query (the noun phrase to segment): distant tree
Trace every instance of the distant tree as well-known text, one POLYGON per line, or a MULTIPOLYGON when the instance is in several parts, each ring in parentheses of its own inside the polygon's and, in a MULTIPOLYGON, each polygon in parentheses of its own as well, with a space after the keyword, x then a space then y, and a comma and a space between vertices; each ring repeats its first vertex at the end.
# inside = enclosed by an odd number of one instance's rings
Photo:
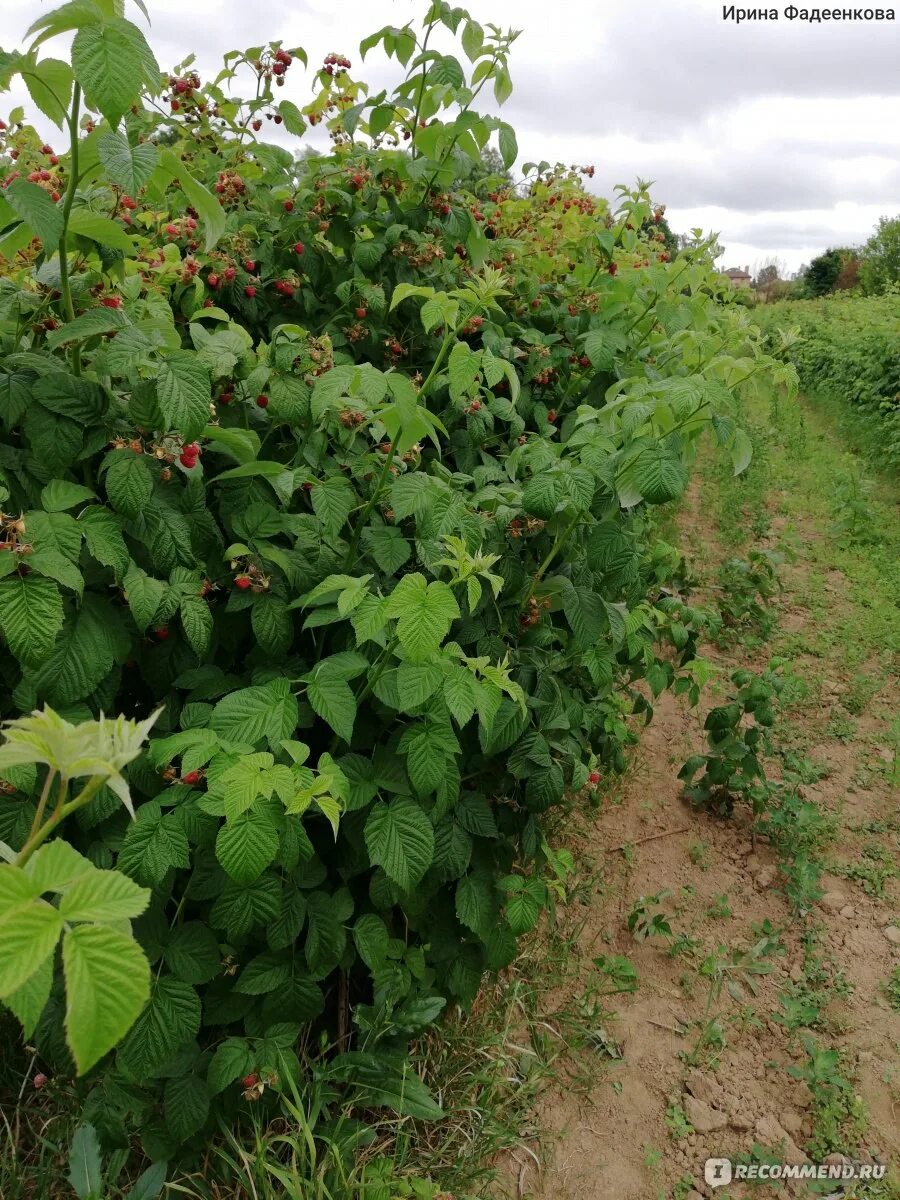
POLYGON ((756 287, 760 290, 766 290, 779 280, 779 269, 777 263, 768 263, 759 269, 756 280, 756 287))
POLYGON ((859 255, 856 251, 848 251, 843 258, 841 269, 835 282, 835 291, 841 291, 851 290, 859 286, 861 261, 859 255))
POLYGON ((900 285, 900 215, 893 218, 881 217, 875 231, 862 249, 859 276, 865 294, 881 294, 890 289, 892 285, 900 285))
POLYGON ((823 296, 833 291, 842 266, 841 253, 839 249, 830 249, 812 260, 807 269, 804 278, 805 291, 808 296, 813 297, 823 296))

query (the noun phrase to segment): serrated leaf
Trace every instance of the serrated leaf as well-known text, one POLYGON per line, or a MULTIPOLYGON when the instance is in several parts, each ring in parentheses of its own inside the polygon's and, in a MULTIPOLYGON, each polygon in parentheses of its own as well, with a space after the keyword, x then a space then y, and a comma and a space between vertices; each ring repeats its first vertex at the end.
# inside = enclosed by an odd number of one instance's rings
POLYGON ((179 607, 180 620, 187 640, 193 651, 200 657, 205 656, 210 648, 214 626, 213 617, 208 604, 201 596, 182 596, 179 607))
POLYGON ((209 372, 196 355, 188 351, 176 351, 169 354, 160 365, 157 381, 157 400, 168 429, 175 431, 186 441, 192 440, 201 434, 209 419, 209 408, 212 393, 209 372))
POLYGON ((139 631, 143 633, 152 621, 168 591, 168 586, 164 581, 153 578, 132 564, 125 575, 124 585, 129 608, 139 631))
POLYGON ((59 905, 60 915, 68 922, 112 923, 136 918, 144 912, 150 900, 150 890, 140 887, 122 873, 112 870, 92 869, 75 880, 62 896, 59 905))
POLYGON ((239 884, 252 884, 277 856, 280 840, 278 828, 264 809, 251 808, 226 822, 220 829, 216 839, 216 856, 228 875, 239 884))
POLYGON ((412 661, 422 661, 433 655, 449 632, 452 622, 460 616, 459 606, 449 586, 439 580, 428 584, 421 573, 415 573, 403 577, 388 599, 387 611, 389 616, 397 618, 397 632, 402 646, 412 661))
POLYGON ((144 510, 152 494, 153 482, 148 465, 143 456, 128 450, 119 450, 112 455, 104 477, 107 494, 113 507, 125 516, 135 518, 144 510))
POLYGON ((155 91, 159 82, 160 70, 142 32, 133 23, 121 18, 113 18, 85 25, 78 29, 71 47, 71 58, 76 80, 82 85, 88 104, 99 110, 113 128, 136 99, 145 85, 155 91))
POLYGON ((89 552, 100 563, 111 568, 117 581, 122 581, 128 571, 130 563, 128 551, 122 534, 121 519, 105 507, 94 505, 85 510, 79 517, 79 525, 89 552))
POLYGON ((37 62, 33 62, 27 70, 23 70, 23 79, 34 103, 57 127, 62 128, 65 122, 71 97, 73 78, 72 71, 67 62, 51 58, 44 58, 37 62))
POLYGON ((231 1037, 218 1046, 209 1065, 207 1076, 207 1086, 211 1095, 217 1095, 231 1084, 248 1074, 253 1064, 253 1058, 247 1041, 241 1038, 231 1037))
POLYGON ((124 135, 114 131, 108 131, 100 139, 98 145, 99 156, 110 182, 121 188, 134 198, 149 180, 156 165, 158 155, 156 147, 150 141, 132 146, 124 135))
POLYGON ((164 1108, 166 1127, 182 1142, 194 1134, 204 1125, 209 1114, 210 1098, 206 1083, 198 1076, 191 1072, 168 1080, 164 1095, 164 1108))
POLYGON ((365 840, 371 863, 382 867, 388 877, 407 892, 418 883, 431 864, 434 852, 434 837, 433 828, 427 815, 417 803, 403 797, 397 797, 387 803, 379 804, 372 809, 365 826, 365 840))
POLYGON ((411 558, 411 547, 398 529, 392 526, 381 527, 369 527, 364 530, 362 537, 363 544, 383 572, 388 575, 394 575, 411 558))
POLYGON ((687 483, 687 473, 677 458, 662 446, 648 446, 641 451, 632 465, 631 473, 638 488, 646 501, 651 504, 661 504, 669 502, 682 494, 687 483))
MULTIPOLYGON (((115 221, 84 209, 76 209, 71 213, 67 229, 67 234, 82 236, 103 246, 129 254, 134 252, 134 234, 130 234, 115 221)), ((128 324, 127 319, 122 326, 128 324)), ((106 310, 111 312, 119 310, 106 310)))
POLYGON ((47 192, 35 184, 18 178, 2 193, 12 208, 41 241, 48 250, 54 249, 61 239, 64 226, 62 208, 52 200, 47 192))
POLYGON ((63 966, 66 984, 66 1036, 80 1075, 85 1073, 124 1037, 143 1009, 149 995, 150 968, 142 950, 131 936, 117 929, 91 925, 80 925, 68 930, 63 939, 63 966))
POLYGON ((63 605, 58 586, 50 579, 34 575, 14 575, 0 581, 0 626, 11 652, 21 661, 28 664, 39 664, 50 655, 63 623, 63 605))
POLYGON ((222 954, 215 936, 207 924, 201 921, 188 921, 173 930, 164 947, 164 956, 166 964, 175 977, 190 984, 207 983, 217 975, 222 968, 222 954))
POLYGON ((496 901, 494 897, 493 884, 477 875, 469 875, 460 879, 457 884, 455 896, 455 909, 458 920, 485 941, 496 918, 496 901))
POLYGON ((41 507, 48 512, 59 512, 80 506, 96 498, 96 494, 91 489, 84 486, 56 478, 46 485, 41 491, 41 507))
POLYGON ((162 975, 154 981, 148 1002, 118 1050, 116 1063, 133 1079, 143 1081, 152 1078, 157 1069, 179 1049, 195 1037, 200 1028, 201 1008, 199 997, 193 987, 170 976, 162 975))
POLYGON ((251 611, 251 621, 253 632, 262 650, 277 659, 286 654, 290 650, 293 634, 293 624, 290 611, 286 602, 279 597, 263 594, 257 598, 251 611))
POLYGON ((351 739, 357 710, 356 701, 352 690, 345 680, 320 673, 307 684, 307 698, 313 709, 322 719, 326 721, 338 736, 348 743, 351 739))
POLYGON ((348 482, 342 478, 335 477, 314 485, 309 493, 314 511, 329 535, 334 536, 340 532, 356 502, 354 493, 348 482))

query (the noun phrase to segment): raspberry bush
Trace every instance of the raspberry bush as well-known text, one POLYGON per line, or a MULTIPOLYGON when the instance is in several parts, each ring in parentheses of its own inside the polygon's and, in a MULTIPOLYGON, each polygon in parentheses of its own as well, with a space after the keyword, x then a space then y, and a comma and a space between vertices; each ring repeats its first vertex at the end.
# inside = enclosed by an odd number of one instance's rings
MULTIPOLYGON (((305 105, 280 97, 305 65, 304 51, 274 43, 229 55, 214 81, 185 65, 164 75, 140 29, 109 0, 79 0, 38 18, 29 50, 0 58, 0 84, 20 73, 36 107, 62 131, 52 145, 13 111, 2 133, 0 212, 0 504, 0 673, 6 717, 46 705, 76 724, 110 712, 141 721, 160 708, 148 745, 124 770, 135 819, 105 785, 55 827, 58 843, 150 894, 132 929, 150 965, 149 995, 123 1039, 96 1066, 79 1057, 52 948, 37 964, 48 984, 26 1031, 56 1073, 81 1069, 86 1116, 113 1145, 139 1131, 148 1155, 162 1157, 315 1073, 330 1100, 436 1118, 441 1110, 406 1064, 404 1048, 450 1005, 471 1003, 484 972, 503 968, 538 918, 564 862, 545 842, 540 815, 621 765, 634 721, 666 686, 686 687, 699 614, 678 597, 681 555, 658 536, 654 510, 680 497, 703 433, 744 469, 751 451, 737 419, 744 389, 794 377, 762 352, 758 334, 722 292, 703 239, 676 253, 644 186, 621 190, 612 206, 584 189, 592 170, 526 163, 520 184, 483 185, 482 150, 495 144, 508 168, 518 158, 514 130, 480 108, 510 96, 509 51, 515 37, 436 2, 418 27, 385 28, 361 44, 396 65, 397 86, 372 95, 342 53, 324 59, 305 105), (317 124, 329 129, 331 153, 301 157, 260 135, 279 128, 294 140, 317 124), (42 57, 46 37, 72 30, 71 62, 42 57), (460 40, 457 54, 432 49, 436 30, 460 40)), ((1 767, 0 834, 12 859, 26 847, 47 775, 1 767)), ((13 949, 17 914, 0 893, 0 958, 13 949)))

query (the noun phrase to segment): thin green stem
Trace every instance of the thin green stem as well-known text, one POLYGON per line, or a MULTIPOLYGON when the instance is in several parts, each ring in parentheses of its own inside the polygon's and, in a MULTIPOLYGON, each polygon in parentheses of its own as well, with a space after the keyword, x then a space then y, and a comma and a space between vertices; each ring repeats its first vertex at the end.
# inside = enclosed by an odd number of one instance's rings
POLYGON ((29 839, 36 833, 41 824, 49 795, 56 773, 54 769, 48 767, 48 771, 29 833, 29 839))
POLYGON ((570 522, 557 536, 550 550, 540 565, 532 580, 531 584, 523 602, 523 608, 527 605, 536 588, 580 521, 582 516, 581 511, 574 516, 570 522))
MULTIPOLYGON (((79 794, 67 803, 61 802, 47 821, 30 836, 16 858, 14 864, 19 867, 23 867, 35 852, 58 826, 70 815, 87 804, 100 789, 104 781, 104 776, 93 776, 79 794)), ((61 788, 61 797, 66 793, 61 788)))
MULTIPOLYGON (((60 281, 60 289, 63 307, 68 322, 74 320, 75 315, 70 283, 67 252, 67 235, 69 221, 78 182, 79 152, 78 119, 81 95, 80 85, 76 82, 74 86, 71 110, 67 120, 70 139, 70 172, 62 209, 63 227, 59 243, 60 281)), ((81 355, 80 344, 76 341, 72 347, 72 371, 77 376, 81 374, 81 355)))
MULTIPOLYGON (((416 158, 418 154, 415 144, 415 134, 418 129, 424 97, 428 63, 423 61, 412 129, 410 131, 412 140, 411 149, 412 158, 416 158)), ((425 54, 430 36, 437 22, 432 22, 427 29, 422 43, 421 54, 425 54)))

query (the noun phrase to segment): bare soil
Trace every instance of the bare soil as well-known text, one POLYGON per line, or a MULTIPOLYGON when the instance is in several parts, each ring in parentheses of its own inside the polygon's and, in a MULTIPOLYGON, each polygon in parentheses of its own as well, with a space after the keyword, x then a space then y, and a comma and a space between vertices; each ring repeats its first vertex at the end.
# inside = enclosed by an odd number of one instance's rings
MULTIPOLYGON (((847 1151, 864 1160, 900 1162, 900 1018, 887 1001, 883 986, 900 959, 897 880, 887 880, 883 897, 868 895, 855 880, 825 875, 824 897, 807 919, 795 918, 779 888, 778 860, 764 843, 752 847, 746 818, 719 819, 686 803, 676 776, 682 761, 704 747, 703 717, 717 697, 706 697, 697 710, 665 693, 641 742, 621 793, 583 826, 574 850, 580 865, 594 866, 593 883, 575 943, 576 975, 565 987, 590 987, 597 955, 626 954, 640 975, 636 992, 604 998, 602 1049, 582 1050, 540 1100, 537 1124, 545 1134, 503 1174, 513 1194, 538 1200, 697 1200, 698 1196, 723 1196, 703 1182, 703 1160, 766 1148, 787 1161, 802 1161, 813 1130, 810 1092, 786 1070, 805 1059, 797 1030, 789 1034, 774 1018, 779 1012, 778 994, 804 979, 803 933, 812 925, 820 929, 817 952, 830 971, 830 1000, 814 1035, 821 1045, 837 1048, 866 1110, 865 1129, 847 1151), (696 970, 705 956, 718 947, 749 947, 766 919, 779 930, 785 952, 759 980, 759 994, 723 992, 710 1003, 708 983, 696 970), (674 930, 697 940, 696 952, 672 957, 662 937, 636 942, 626 926, 626 914, 637 897, 664 891, 674 930), (712 1017, 721 1023, 725 1045, 692 1067, 688 1062, 702 1023, 712 1017), (688 1118, 691 1129, 673 1128, 679 1112, 688 1118)), ((804 790, 805 797, 838 816, 835 861, 858 859, 865 823, 885 823, 884 843, 896 844, 898 796, 883 768, 891 756, 890 720, 896 717, 896 689, 878 661, 870 667, 882 673, 849 741, 828 736, 829 723, 851 682, 838 652, 833 662, 795 660, 798 675, 810 666, 827 676, 814 703, 791 714, 792 731, 827 772, 804 790)), ((784 571, 779 627, 801 645, 815 618, 804 604, 805 567, 802 558, 784 571)), ((682 536, 707 558, 723 553, 695 492, 681 519, 682 536)), ((765 665, 768 647, 752 655, 739 646, 728 652, 705 647, 700 652, 725 670, 765 665)), ((849 620, 856 618, 842 572, 830 571, 826 579, 830 602, 849 620)), ((809 545, 824 536, 819 522, 792 514, 794 544, 809 545)), ((753 1197, 786 1194, 757 1185, 753 1197)), ((770 537, 776 542, 783 522, 776 514, 770 537)), ((806 1184, 789 1184, 787 1194, 806 1194, 806 1184)), ((726 1195, 741 1200, 746 1193, 733 1185, 726 1195)), ((832 1195, 867 1195, 834 1186, 832 1195)))

